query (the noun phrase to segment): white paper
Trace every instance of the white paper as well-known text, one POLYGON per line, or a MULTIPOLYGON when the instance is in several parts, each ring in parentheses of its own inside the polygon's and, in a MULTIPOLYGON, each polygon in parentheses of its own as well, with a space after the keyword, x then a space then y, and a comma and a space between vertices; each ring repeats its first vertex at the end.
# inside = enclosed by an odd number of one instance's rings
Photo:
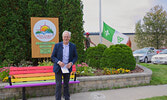
POLYGON ((67 67, 66 68, 67 64, 63 67, 61 67, 62 73, 69 73, 69 71, 67 67))

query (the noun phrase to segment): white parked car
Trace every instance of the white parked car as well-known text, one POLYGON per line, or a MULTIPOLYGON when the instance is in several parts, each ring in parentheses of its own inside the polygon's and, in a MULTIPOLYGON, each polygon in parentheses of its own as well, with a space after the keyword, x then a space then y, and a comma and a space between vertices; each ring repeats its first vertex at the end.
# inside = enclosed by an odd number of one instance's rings
POLYGON ((167 49, 164 50, 158 54, 153 56, 151 60, 152 63, 157 64, 167 64, 167 49))
POLYGON ((154 48, 150 47, 146 48, 145 48, 137 50, 133 52, 133 55, 136 59, 137 60, 140 62, 146 62, 144 63, 151 62, 151 59, 153 55, 156 55, 156 50, 154 48))

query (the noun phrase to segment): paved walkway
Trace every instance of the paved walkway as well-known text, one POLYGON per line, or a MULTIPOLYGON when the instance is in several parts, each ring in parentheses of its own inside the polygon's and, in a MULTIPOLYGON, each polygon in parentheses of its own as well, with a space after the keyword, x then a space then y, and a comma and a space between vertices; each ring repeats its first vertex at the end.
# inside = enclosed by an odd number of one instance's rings
MULTIPOLYGON (((153 97, 157 96, 161 96, 166 95, 167 97, 167 84, 165 85, 148 86, 135 87, 127 88, 116 89, 110 90, 98 91, 90 92, 86 92, 71 94, 71 100, 138 100, 140 99, 153 97)), ((47 96, 49 97, 45 97, 33 98, 27 100, 55 100, 55 97, 53 96, 47 96)), ((63 98, 62 100, 64 100, 63 98)))

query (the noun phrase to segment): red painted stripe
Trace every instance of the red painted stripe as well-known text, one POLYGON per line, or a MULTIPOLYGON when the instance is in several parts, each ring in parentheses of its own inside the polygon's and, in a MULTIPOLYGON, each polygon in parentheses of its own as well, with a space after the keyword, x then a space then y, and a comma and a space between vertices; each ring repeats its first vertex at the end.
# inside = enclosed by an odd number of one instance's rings
POLYGON ((76 65, 73 65, 72 68, 72 72, 76 72, 76 65))
POLYGON ((12 71, 8 74, 11 75, 24 74, 37 73, 46 73, 53 72, 53 70, 29 70, 31 71, 26 70, 28 71, 12 71))
POLYGON ((49 69, 53 69, 53 66, 34 66, 36 67, 32 66, 34 67, 10 67, 10 71, 17 70, 17 71, 22 70, 44 70, 45 68, 45 70, 49 69))

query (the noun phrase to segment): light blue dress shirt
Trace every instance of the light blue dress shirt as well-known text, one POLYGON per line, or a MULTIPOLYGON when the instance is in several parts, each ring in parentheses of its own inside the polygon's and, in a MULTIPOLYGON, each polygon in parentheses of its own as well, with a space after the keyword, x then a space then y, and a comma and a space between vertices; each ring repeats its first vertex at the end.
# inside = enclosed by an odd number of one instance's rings
POLYGON ((68 45, 64 45, 63 43, 63 61, 61 61, 65 64, 68 64, 69 58, 69 42, 68 45))

